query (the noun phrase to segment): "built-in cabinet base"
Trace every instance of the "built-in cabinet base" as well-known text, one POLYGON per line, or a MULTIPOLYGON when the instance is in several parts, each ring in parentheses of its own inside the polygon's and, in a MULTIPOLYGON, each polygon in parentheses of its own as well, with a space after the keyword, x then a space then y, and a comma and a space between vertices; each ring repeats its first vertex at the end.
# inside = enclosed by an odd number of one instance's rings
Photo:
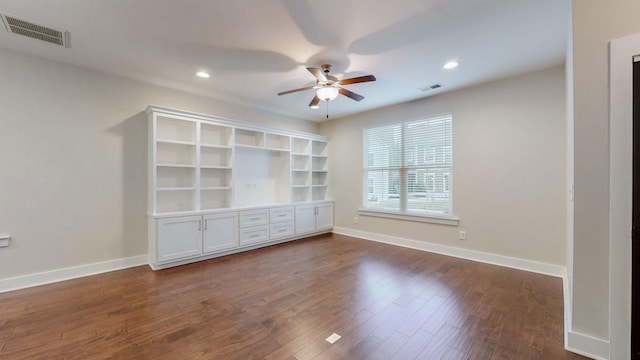
POLYGON ((152 269, 157 270, 227 255, 330 232, 333 227, 333 201, 323 201, 313 203, 280 205, 276 206, 238 209, 227 209, 219 211, 180 215, 157 215, 149 217, 149 264, 152 269))

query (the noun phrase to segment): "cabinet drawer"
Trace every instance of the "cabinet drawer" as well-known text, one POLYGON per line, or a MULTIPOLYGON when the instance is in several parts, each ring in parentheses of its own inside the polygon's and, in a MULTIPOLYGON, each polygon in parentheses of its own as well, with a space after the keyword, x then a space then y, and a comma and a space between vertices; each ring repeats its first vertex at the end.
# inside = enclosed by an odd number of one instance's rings
POLYGON ((288 237, 294 235, 294 224, 293 220, 288 222, 278 223, 270 225, 270 239, 278 239, 288 237))
POLYGON ((270 223, 275 223, 292 221, 294 220, 294 216, 293 207, 285 207, 283 208, 274 208, 270 209, 270 223))
POLYGON ((258 243, 268 241, 269 239, 269 226, 256 226, 256 227, 240 229, 239 239, 240 237, 240 244, 243 245, 258 243))
POLYGON ((251 227, 261 225, 268 225, 269 221, 268 213, 268 209, 262 209, 264 210, 242 211, 239 214, 239 227, 242 228, 251 227))

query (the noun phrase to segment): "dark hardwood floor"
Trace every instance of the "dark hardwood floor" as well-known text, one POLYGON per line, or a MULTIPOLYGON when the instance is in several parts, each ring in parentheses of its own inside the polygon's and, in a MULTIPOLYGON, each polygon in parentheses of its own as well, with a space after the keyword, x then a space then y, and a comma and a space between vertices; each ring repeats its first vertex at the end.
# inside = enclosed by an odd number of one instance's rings
POLYGON ((0 359, 283 359, 581 359, 585 358, 563 350, 563 300, 561 279, 336 235, 324 235, 304 240, 156 272, 145 266, 47 285, 0 295, 0 359), (324 340, 334 332, 342 336, 333 346, 324 340))

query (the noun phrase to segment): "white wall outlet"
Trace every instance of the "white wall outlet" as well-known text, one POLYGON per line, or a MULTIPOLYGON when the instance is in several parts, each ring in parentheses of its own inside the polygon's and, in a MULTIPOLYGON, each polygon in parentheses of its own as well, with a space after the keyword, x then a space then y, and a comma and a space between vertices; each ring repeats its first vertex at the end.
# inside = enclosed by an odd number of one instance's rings
POLYGON ((460 231, 459 232, 459 240, 466 240, 466 231, 462 230, 460 231))
POLYGON ((0 247, 9 247, 10 235, 0 235, 0 247))
POLYGON ((359 219, 357 215, 355 218, 354 216, 354 224, 358 224, 359 223, 359 219))

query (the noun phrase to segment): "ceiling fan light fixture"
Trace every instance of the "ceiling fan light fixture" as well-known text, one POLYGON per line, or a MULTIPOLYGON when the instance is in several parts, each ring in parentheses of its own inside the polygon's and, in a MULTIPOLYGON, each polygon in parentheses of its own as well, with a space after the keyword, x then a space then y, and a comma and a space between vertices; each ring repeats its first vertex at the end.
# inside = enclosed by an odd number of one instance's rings
POLYGON ((319 88, 317 91, 317 96, 322 100, 326 101, 330 101, 334 99, 338 96, 339 91, 338 88, 330 86, 326 86, 319 88))
POLYGON ((310 108, 313 109, 318 109, 319 107, 319 105, 317 104, 313 105, 309 105, 310 108))

